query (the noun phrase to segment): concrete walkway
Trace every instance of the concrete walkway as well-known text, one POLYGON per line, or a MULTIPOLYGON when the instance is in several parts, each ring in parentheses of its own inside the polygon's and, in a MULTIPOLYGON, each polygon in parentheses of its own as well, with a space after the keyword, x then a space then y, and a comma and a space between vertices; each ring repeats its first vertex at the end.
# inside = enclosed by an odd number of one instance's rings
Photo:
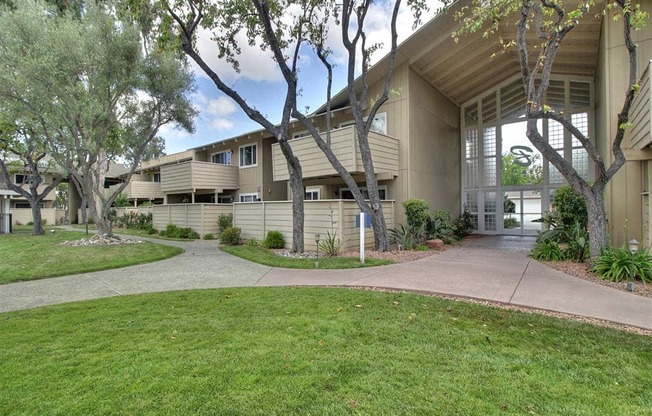
POLYGON ((112 270, 0 286, 0 313, 52 304, 128 294, 192 289, 248 286, 338 286, 386 288, 460 296, 596 318, 652 330, 652 300, 573 277, 551 269, 527 257, 530 241, 522 238, 498 237, 486 237, 469 241, 462 247, 454 248, 418 261, 381 267, 347 270, 307 270, 271 268, 255 264, 220 252, 215 241, 177 242, 158 240, 153 241, 182 247, 187 251, 179 256, 159 262, 112 270))

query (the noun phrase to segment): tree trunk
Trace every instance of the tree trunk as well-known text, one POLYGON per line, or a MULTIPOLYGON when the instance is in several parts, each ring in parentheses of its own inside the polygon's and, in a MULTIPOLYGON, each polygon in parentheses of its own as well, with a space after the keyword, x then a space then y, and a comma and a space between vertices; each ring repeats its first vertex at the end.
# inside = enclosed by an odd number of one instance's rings
POLYGON ((603 249, 609 246, 608 240, 606 211, 604 205, 604 199, 603 192, 594 190, 584 194, 588 217, 589 248, 590 254, 590 265, 599 257, 603 249))
POLYGON ((293 224, 292 247, 292 252, 300 253, 304 253, 304 194, 302 174, 302 169, 298 158, 294 155, 290 145, 286 140, 278 140, 279 146, 286 159, 289 173, 289 182, 292 193, 292 206, 293 224))
POLYGON ((389 250, 389 241, 387 233, 387 228, 382 209, 382 204, 378 204, 378 209, 373 208, 374 206, 372 202, 371 220, 374 233, 374 238, 375 250, 383 252, 389 250))
POLYGON ((35 201, 33 204, 31 200, 30 203, 32 212, 33 224, 33 235, 43 235, 44 233, 42 222, 42 216, 38 201, 35 201))

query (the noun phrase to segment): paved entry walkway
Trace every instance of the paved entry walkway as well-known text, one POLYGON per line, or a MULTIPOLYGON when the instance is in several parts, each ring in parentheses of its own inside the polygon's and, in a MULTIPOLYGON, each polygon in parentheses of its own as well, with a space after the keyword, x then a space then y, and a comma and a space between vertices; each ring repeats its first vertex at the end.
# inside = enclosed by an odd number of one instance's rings
POLYGON ((248 286, 282 286, 299 285, 369 287, 387 288, 459 296, 592 317, 652 330, 652 299, 638 296, 579 279, 551 269, 527 257, 530 240, 519 237, 485 237, 466 242, 463 247, 454 248, 418 261, 388 266, 348 270, 309 270, 270 268, 252 263, 218 251, 216 241, 199 241, 188 243, 154 240, 155 242, 183 247, 187 252, 168 260, 125 268, 0 286, 0 313, 52 304, 128 294, 191 289, 248 286))

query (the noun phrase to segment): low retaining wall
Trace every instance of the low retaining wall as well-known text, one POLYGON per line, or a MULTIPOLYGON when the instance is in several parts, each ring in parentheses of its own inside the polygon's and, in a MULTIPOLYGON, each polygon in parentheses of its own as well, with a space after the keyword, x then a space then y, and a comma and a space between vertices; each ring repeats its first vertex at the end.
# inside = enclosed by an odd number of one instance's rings
MULTIPOLYGON (((305 217, 304 222, 304 244, 306 250, 316 250, 315 234, 320 233, 322 242, 328 233, 337 232, 337 236, 342 241, 342 250, 355 250, 359 248, 359 228, 355 228, 356 218, 360 211, 355 201, 345 200, 319 200, 304 202, 305 217)), ((243 241, 253 237, 261 242, 268 231, 277 230, 284 234, 287 249, 292 245, 292 201, 271 201, 269 202, 241 203, 233 203, 234 225, 241 228, 243 241)), ((383 201, 383 210, 388 229, 393 227, 394 209, 395 201, 383 201)), ((372 229, 368 228, 365 233, 365 247, 374 248, 374 237, 372 229)))

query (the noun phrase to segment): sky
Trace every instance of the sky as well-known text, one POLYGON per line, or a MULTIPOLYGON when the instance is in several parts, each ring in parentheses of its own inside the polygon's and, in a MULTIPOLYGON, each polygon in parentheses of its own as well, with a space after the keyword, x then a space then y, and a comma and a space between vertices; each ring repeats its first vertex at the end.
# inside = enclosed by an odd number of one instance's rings
MULTIPOLYGON (((280 71, 269 53, 241 42, 242 53, 239 57, 241 71, 237 74, 227 62, 218 59, 216 47, 211 40, 211 34, 203 31, 198 38, 198 48, 202 57, 221 78, 248 102, 274 123, 279 122, 286 88, 280 71)), ((250 120, 233 100, 219 91, 210 79, 193 62, 192 66, 197 90, 190 96, 198 115, 195 120, 195 132, 191 134, 172 126, 164 126, 159 132, 166 142, 166 153, 170 154, 237 136, 247 132, 261 129, 260 125, 250 120)), ((315 55, 306 48, 300 56, 300 73, 299 86, 302 92, 298 100, 300 109, 309 108, 311 112, 324 104, 326 97, 326 71, 315 55)), ((382 43, 383 47, 373 55, 373 62, 378 61, 386 54, 390 40, 389 22, 393 1, 381 0, 374 3, 367 16, 367 44, 382 43)), ((339 27, 332 26, 329 31, 330 37, 328 44, 332 48, 334 65, 333 96, 346 85, 346 58, 339 34, 339 27)), ((414 33, 412 13, 403 1, 397 25, 399 43, 414 33)), ((422 18, 422 22, 428 22, 434 15, 439 2, 434 2, 422 18)), ((286 13, 291 16, 292 9, 286 13)))

